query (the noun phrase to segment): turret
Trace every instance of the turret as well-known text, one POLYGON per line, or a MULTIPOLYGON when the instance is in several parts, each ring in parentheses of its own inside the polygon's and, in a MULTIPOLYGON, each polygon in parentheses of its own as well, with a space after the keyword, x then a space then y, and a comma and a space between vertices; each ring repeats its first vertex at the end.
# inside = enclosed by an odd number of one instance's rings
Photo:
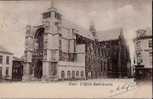
POLYGON ((97 41, 97 36, 95 26, 93 22, 91 22, 90 25, 89 29, 92 34, 92 35, 95 41, 96 39, 97 41))
POLYGON ((32 79, 30 77, 30 69, 32 62, 32 58, 33 44, 33 38, 32 29, 30 25, 27 25, 26 28, 25 45, 25 58, 24 65, 23 70, 24 68, 23 79, 24 81, 32 79))
POLYGON ((29 25, 26 26, 26 30, 25 43, 25 54, 26 58, 25 56, 26 62, 32 62, 32 58, 33 44, 33 35, 31 30, 31 26, 29 25))
POLYGON ((42 22, 45 27, 46 32, 51 32, 49 33, 56 34, 57 33, 61 22, 62 16, 57 10, 57 9, 52 6, 50 7, 52 8, 50 8, 45 12, 42 14, 43 21, 42 22))
POLYGON ((43 66, 43 79, 47 80, 52 79, 57 76, 56 70, 57 68, 57 63, 59 59, 59 47, 60 31, 60 27, 62 18, 61 14, 57 11, 57 9, 53 7, 53 3, 51 7, 52 8, 50 8, 42 14, 42 22, 44 29, 44 49, 43 66))

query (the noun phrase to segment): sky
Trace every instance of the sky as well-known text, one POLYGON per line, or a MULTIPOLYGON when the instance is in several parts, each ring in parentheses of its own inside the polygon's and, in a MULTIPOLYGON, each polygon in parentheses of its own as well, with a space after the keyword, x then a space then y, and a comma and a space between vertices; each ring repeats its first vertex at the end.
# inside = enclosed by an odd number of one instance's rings
MULTIPOLYGON (((134 54, 134 50, 133 39, 135 36, 135 31, 138 29, 152 27, 152 1, 150 0, 54 0, 53 4, 63 16, 64 17, 72 22, 81 26, 86 29, 90 28, 89 27, 90 22, 93 21, 95 25, 96 30, 98 31, 107 30, 120 27, 124 29, 125 36, 128 42, 130 48, 131 56, 132 58, 134 54)), ((14 53, 15 56, 20 57, 23 55, 25 42, 24 43, 25 37, 25 29, 26 25, 30 24, 31 25, 40 25, 42 21, 41 16, 42 13, 48 9, 51 5, 51 1, 47 0, 31 0, 23 1, 18 0, 20 1, 0 1, 0 45, 1 45, 6 48, 10 51, 14 53)))

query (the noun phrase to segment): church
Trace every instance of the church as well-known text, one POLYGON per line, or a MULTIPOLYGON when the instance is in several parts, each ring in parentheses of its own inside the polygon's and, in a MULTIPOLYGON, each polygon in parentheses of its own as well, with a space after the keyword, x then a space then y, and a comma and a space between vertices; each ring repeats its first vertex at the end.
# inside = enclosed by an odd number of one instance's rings
POLYGON ((63 16, 59 13, 57 9, 52 7, 42 14, 42 20, 43 20, 41 25, 35 26, 27 25, 26 30, 25 42, 25 46, 24 57, 25 55, 23 70, 23 80, 27 81, 38 80, 52 81, 53 80, 80 80, 100 78, 111 77, 128 77, 130 70, 130 60, 129 49, 126 43, 123 33, 123 29, 119 28, 112 31, 97 31, 92 23, 89 27, 89 30, 84 29, 77 25, 63 18, 63 16))

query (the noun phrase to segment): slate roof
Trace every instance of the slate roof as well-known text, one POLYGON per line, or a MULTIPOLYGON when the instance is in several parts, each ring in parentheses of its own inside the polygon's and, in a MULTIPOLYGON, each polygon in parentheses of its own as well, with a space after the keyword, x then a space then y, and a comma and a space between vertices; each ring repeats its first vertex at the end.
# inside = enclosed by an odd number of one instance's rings
MULTIPOLYGON (((106 41, 119 39, 119 37, 121 34, 122 32, 123 34, 123 29, 121 28, 112 28, 114 29, 110 29, 102 31, 97 31, 96 36, 97 34, 97 39, 100 41, 106 41)), ((70 27, 78 30, 78 34, 85 37, 90 39, 93 40, 94 40, 94 38, 91 32, 90 31, 83 28, 78 25, 77 25, 72 22, 68 20, 63 18, 62 20, 62 24, 66 27, 70 28, 70 27)))
MULTIPOLYGON (((121 34, 122 32, 123 34, 123 29, 121 28, 112 28, 114 29, 110 29, 102 31, 97 31, 96 36, 97 34, 97 39, 100 41, 106 41, 119 39, 119 37, 121 34)), ((94 38, 91 32, 90 31, 83 28, 78 25, 77 25, 70 21, 66 19, 62 19, 62 24, 66 27, 70 28, 70 27, 78 30, 78 34, 83 36, 92 40, 94 40, 94 38)))
POLYGON ((97 37, 99 41, 106 41, 119 39, 119 37, 121 34, 122 32, 123 34, 123 29, 121 28, 113 28, 115 29, 111 29, 102 31, 98 31, 97 33, 97 37))
POLYGON ((73 22, 70 21, 64 18, 62 20, 62 24, 66 27, 70 28, 70 27, 75 29, 79 31, 76 33, 85 37, 93 40, 94 39, 91 32, 89 30, 85 29, 78 25, 73 23, 73 22))

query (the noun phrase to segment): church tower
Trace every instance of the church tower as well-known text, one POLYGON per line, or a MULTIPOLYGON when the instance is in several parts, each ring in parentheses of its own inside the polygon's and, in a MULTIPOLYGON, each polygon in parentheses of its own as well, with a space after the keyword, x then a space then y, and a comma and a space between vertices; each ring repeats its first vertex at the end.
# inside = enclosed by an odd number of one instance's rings
POLYGON ((54 8, 54 3, 52 0, 51 4, 51 8, 50 8, 45 12, 42 14, 42 23, 45 31, 44 32, 44 47, 43 64, 43 76, 42 78, 46 80, 55 80, 57 75, 57 63, 59 59, 59 48, 60 28, 62 17, 62 15, 58 12, 56 8, 54 8))

